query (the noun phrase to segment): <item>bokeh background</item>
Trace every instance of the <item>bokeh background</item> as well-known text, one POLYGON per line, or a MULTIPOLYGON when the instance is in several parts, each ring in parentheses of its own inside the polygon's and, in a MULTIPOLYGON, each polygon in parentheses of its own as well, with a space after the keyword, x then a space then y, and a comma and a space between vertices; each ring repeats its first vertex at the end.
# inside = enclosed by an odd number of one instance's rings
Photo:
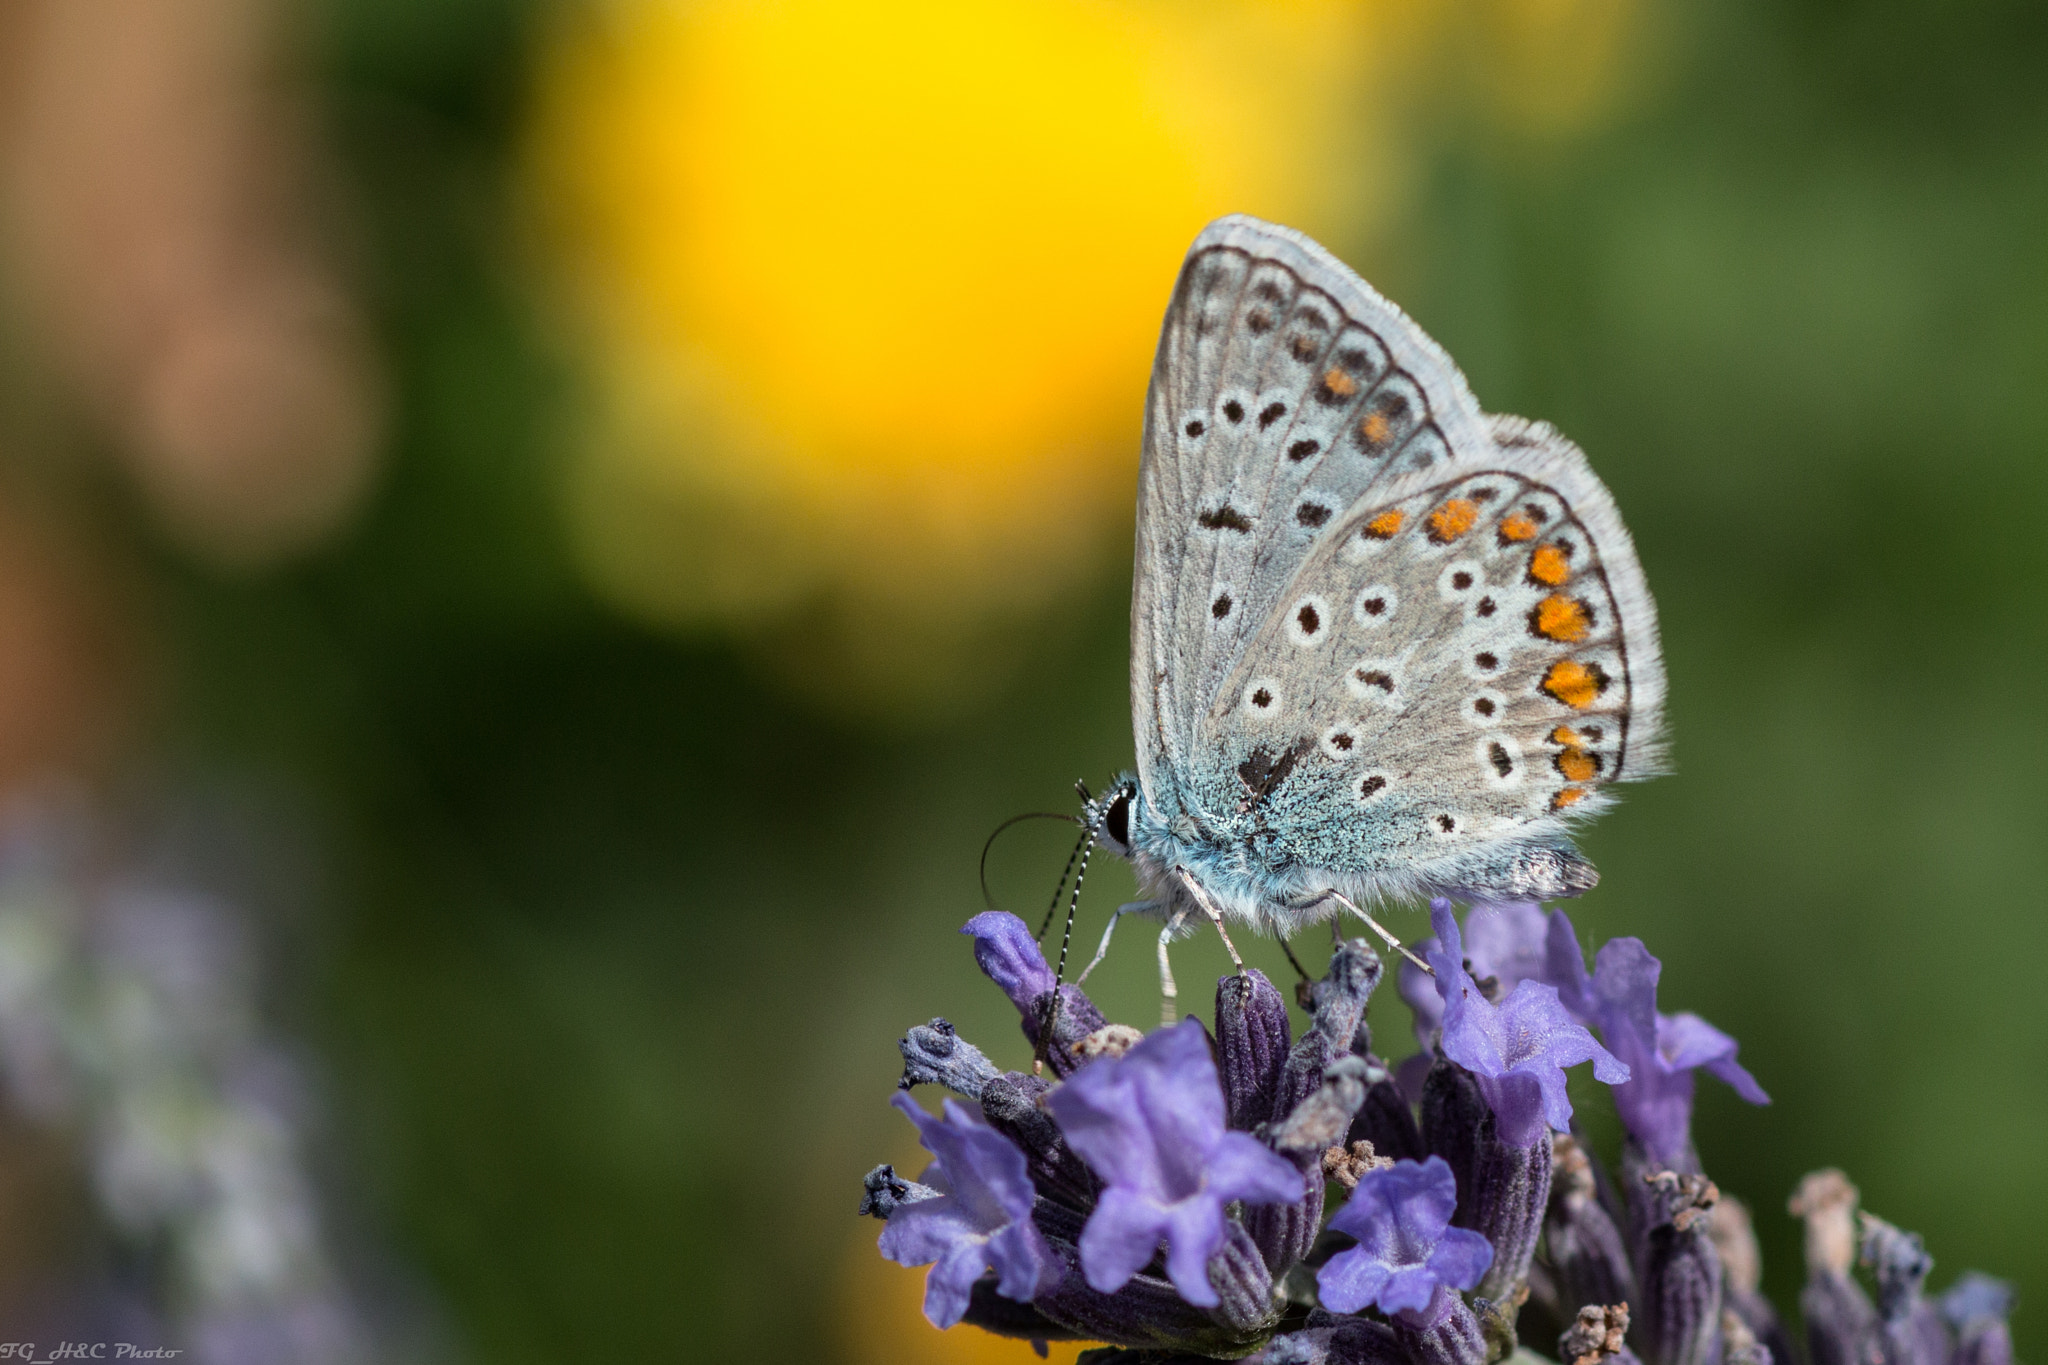
MULTIPOLYGON (((853 1209, 868 1165, 919 1158, 888 1098, 902 1029, 942 1013, 1012 1066, 1025 1049, 954 929, 981 905, 975 862, 989 830, 1130 762, 1125 635, 1137 425, 1153 336, 1184 245, 1209 217, 1244 209, 1309 229, 1405 306, 1458 358, 1487 407, 1551 419, 1584 445, 1623 506, 1662 606, 1677 774, 1634 791, 1586 840, 1605 880, 1573 913, 1591 939, 1637 933, 1665 960, 1664 1001, 1728 1028, 1776 1104, 1754 1111, 1706 1085, 1699 1138, 1709 1172, 1756 1207, 1771 1291, 1794 1301, 1799 1243, 1782 1201, 1805 1170, 1842 1165, 1877 1213, 1926 1235, 1940 1283, 1970 1265, 2016 1280, 2020 1355, 2042 1359, 2048 1270, 2048 783, 2048 12, 2023 0, 1037 0, 759 0, 14 0, 0 25, 0 1333, 184 1344, 198 1361, 1022 1361, 1022 1348, 918 1320, 919 1274, 882 1265, 853 1209)), ((990 858, 1001 903, 1036 915, 1066 854, 1064 826, 1010 833, 990 858)), ((1112 1018, 1154 1018, 1150 953, 1134 938, 1097 980, 1112 1018)), ((1090 940, 1130 880, 1097 862, 1079 932, 1090 940)), ((1176 959, 1197 1002, 1224 958, 1199 940, 1176 959)), ((1412 1047, 1392 992, 1374 1016, 1388 1052, 1412 1047)))

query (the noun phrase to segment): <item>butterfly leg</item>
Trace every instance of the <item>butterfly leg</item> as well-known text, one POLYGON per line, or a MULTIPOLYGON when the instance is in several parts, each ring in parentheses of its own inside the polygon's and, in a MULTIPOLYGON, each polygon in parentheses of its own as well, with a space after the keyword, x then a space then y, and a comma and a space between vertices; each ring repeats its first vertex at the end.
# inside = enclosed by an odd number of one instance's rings
POLYGON ((1228 934, 1220 911, 1206 892, 1187 870, 1184 866, 1175 870, 1198 904, 1216 928, 1239 976, 1243 976, 1246 969, 1228 934))
POLYGON ((1425 962, 1405 946, 1371 916, 1342 893, 1333 889, 1324 894, 1334 899, 1343 907, 1359 917, 1395 951, 1429 975, 1434 976, 1434 970, 1425 962))
POLYGON ((1074 982, 1077 988, 1084 985, 1089 975, 1106 957, 1114 930, 1121 917, 1128 913, 1143 913, 1159 910, 1158 904, 1149 900, 1122 905, 1114 912, 1105 930, 1096 953, 1074 982))
POLYGON ((1170 967, 1169 944, 1187 917, 1190 908, 1183 906, 1161 931, 1158 940, 1158 961, 1160 972, 1162 1028, 1175 1023, 1177 1015, 1177 987, 1170 967))
POLYGON ((1295 994, 1298 1002, 1305 1011, 1313 1012, 1313 979, 1296 957, 1287 938, 1281 935, 1279 942, 1283 952, 1296 973, 1295 994))

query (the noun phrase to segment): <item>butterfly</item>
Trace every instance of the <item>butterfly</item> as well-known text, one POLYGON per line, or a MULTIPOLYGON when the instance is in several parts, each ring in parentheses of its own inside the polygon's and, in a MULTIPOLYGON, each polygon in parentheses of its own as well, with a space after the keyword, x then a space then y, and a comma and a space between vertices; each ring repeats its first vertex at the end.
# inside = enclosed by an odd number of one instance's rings
POLYGON ((1130 677, 1137 767, 1087 804, 1086 827, 1134 866, 1149 900, 1133 906, 1181 921, 1193 909, 1282 936, 1358 905, 1445 895, 1464 900, 1542 900, 1579 895, 1598 880, 1570 830, 1611 803, 1610 786, 1658 772, 1665 687, 1654 604, 1614 501, 1576 447, 1544 423, 1483 413, 1453 361, 1398 308, 1302 233, 1235 215, 1206 227, 1187 254, 1166 315, 1147 400, 1137 513, 1130 677))

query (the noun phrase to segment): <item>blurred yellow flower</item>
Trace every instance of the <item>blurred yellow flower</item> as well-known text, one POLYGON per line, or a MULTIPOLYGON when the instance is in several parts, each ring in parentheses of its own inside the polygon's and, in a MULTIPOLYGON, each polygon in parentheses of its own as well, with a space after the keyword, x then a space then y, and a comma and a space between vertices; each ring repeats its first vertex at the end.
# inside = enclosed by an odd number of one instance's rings
POLYGON ((1381 0, 1035 0, 885 0, 859 5, 818 0, 614 0, 581 9, 546 48, 537 82, 527 181, 594 383, 594 415, 574 459, 566 490, 580 559, 601 593, 638 616, 670 625, 721 624, 769 640, 806 626, 795 656, 845 697, 924 695, 902 685, 978 621, 1013 617, 1120 551, 1130 518, 1141 404, 1155 332, 1182 252, 1202 223, 1226 211, 1255 211, 1338 241, 1357 241, 1401 203, 1403 74, 1425 58, 1442 7, 1381 0))

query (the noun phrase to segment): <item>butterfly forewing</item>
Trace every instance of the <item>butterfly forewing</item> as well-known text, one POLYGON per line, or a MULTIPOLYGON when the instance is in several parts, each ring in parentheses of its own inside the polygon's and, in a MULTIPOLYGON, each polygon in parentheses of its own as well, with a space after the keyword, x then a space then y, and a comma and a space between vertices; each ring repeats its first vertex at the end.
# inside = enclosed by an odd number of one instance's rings
POLYGON ((1140 497, 1133 636, 1133 691, 1141 775, 1152 801, 1171 818, 1187 806, 1181 780, 1201 759, 1197 730, 1254 637, 1309 557, 1335 534, 1345 514, 1376 484, 1422 471, 1447 472, 1493 443, 1456 367, 1401 313, 1320 248, 1298 234, 1243 217, 1212 224, 1191 249, 1166 320, 1149 398, 1140 497))

